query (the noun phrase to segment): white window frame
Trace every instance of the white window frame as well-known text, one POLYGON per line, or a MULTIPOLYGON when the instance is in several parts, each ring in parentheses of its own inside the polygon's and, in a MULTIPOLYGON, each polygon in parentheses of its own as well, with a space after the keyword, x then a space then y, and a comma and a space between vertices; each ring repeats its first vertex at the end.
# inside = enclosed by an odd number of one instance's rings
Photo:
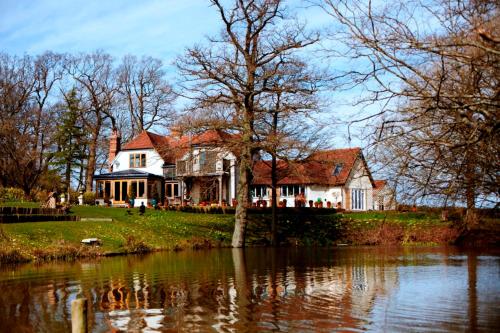
POLYGON ((365 206, 366 190, 364 189, 360 189, 354 188, 352 189, 351 190, 351 209, 354 210, 365 210, 365 206))
POLYGON ((251 187, 252 198, 266 198, 268 197, 267 186, 265 185, 255 185, 251 187))
POLYGON ((305 195, 305 186, 303 185, 282 185, 280 188, 280 196, 283 197, 294 197, 298 194, 302 193, 302 191, 305 195))

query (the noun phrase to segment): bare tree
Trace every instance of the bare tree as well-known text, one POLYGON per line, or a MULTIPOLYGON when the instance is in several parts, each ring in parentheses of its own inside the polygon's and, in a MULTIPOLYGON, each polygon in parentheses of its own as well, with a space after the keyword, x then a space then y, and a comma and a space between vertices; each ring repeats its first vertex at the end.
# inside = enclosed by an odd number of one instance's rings
POLYGON ((107 121, 113 129, 117 128, 117 119, 114 108, 115 104, 115 97, 117 89, 115 73, 113 69, 113 63, 110 55, 98 51, 92 54, 85 55, 85 54, 73 57, 67 67, 68 72, 77 83, 77 87, 83 92, 82 101, 82 106, 86 111, 84 118, 85 128, 89 131, 90 135, 89 146, 89 152, 85 174, 85 183, 86 191, 92 191, 93 187, 93 177, 96 170, 97 156, 102 131, 107 121))
POLYGON ((259 118, 256 125, 256 137, 263 152, 271 156, 271 199, 272 217, 271 229, 272 238, 271 243, 277 246, 277 186, 279 178, 277 165, 278 159, 290 163, 305 157, 313 152, 319 140, 318 135, 321 129, 312 117, 319 108, 317 95, 324 76, 309 70, 306 62, 295 56, 277 58, 280 67, 271 62, 270 66, 281 68, 268 82, 269 90, 259 98, 259 118))
POLYGON ((356 69, 348 73, 355 84, 362 83, 370 93, 361 102, 379 105, 381 109, 361 120, 374 119, 373 143, 379 157, 386 156, 385 162, 393 166, 394 179, 404 186, 411 200, 430 199, 441 203, 464 202, 471 214, 479 197, 492 199, 498 202, 500 184, 499 175, 499 125, 500 75, 498 63, 500 59, 499 12, 498 1, 425 0, 376 5, 370 1, 324 0, 320 4, 344 29, 334 37, 344 41, 349 56, 359 63, 356 69))
POLYGON ((185 55, 177 60, 177 65, 186 82, 185 88, 191 93, 187 97, 193 101, 192 109, 207 111, 213 116, 218 112, 226 115, 221 123, 221 117, 211 117, 206 124, 234 130, 238 134, 239 168, 238 201, 235 216, 235 228, 232 241, 233 247, 243 247, 245 242, 245 233, 248 220, 248 207, 250 203, 250 188, 252 177, 252 169, 256 153, 261 149, 256 139, 255 126, 259 111, 258 99, 270 89, 268 84, 279 72, 283 64, 277 60, 317 41, 317 36, 306 33, 303 26, 290 19, 282 1, 278 0, 261 0, 255 1, 235 0, 225 6, 220 0, 212 0, 211 2, 218 12, 223 28, 218 38, 209 38, 206 46, 199 45, 188 49, 185 55), (219 122, 212 122, 217 118, 219 122), (275 66, 269 66, 272 62, 275 66))
POLYGON ((54 126, 51 115, 53 111, 52 106, 48 101, 55 83, 61 79, 58 60, 60 56, 52 53, 46 53, 35 58, 25 56, 21 58, 4 54, 0 54, 0 142, 3 150, 2 163, 0 171, 3 186, 14 186, 22 188, 28 197, 36 186, 41 176, 48 171, 48 166, 51 156, 46 150, 50 146, 52 137, 51 133, 54 126))
POLYGON ((165 81, 165 73, 161 60, 150 57, 143 57, 139 60, 136 56, 128 55, 123 58, 121 65, 118 67, 118 75, 119 91, 130 114, 131 136, 134 136, 144 130, 148 130, 154 125, 160 125, 172 120, 174 116, 174 110, 172 106, 175 96, 170 85, 165 81))

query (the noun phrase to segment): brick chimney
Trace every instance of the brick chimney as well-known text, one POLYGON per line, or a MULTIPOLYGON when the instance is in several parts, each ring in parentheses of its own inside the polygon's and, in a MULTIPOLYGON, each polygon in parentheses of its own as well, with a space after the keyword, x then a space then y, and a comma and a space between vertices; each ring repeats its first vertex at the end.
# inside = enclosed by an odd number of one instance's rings
POLYGON ((114 159, 120 150, 121 148, 121 136, 117 129, 113 129, 112 134, 110 138, 109 146, 108 163, 110 172, 112 172, 113 171, 113 167, 112 163, 114 159))

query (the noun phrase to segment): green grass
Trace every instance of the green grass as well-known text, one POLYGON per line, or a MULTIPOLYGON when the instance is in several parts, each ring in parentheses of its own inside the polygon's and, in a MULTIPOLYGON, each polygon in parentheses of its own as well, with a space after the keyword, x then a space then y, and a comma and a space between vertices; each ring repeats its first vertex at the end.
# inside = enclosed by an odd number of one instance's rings
POLYGON ((61 222, 38 222, 6 224, 2 226, 5 237, 0 243, 8 242, 11 247, 29 255, 39 248, 43 250, 56 247, 62 244, 67 245, 78 246, 83 238, 97 237, 103 241, 102 251, 115 253, 126 252, 127 239, 131 236, 136 240, 144 242, 150 249, 172 249, 180 246, 185 247, 197 239, 203 239, 214 243, 228 244, 234 225, 234 217, 230 215, 214 214, 197 214, 169 211, 156 211, 148 209, 144 216, 139 215, 138 209, 111 208, 84 206, 74 206, 71 213, 83 217, 113 218, 113 222, 93 221, 61 222))
POLYGON ((344 218, 351 219, 355 221, 384 221, 396 223, 407 224, 411 225, 414 224, 437 224, 442 223, 438 214, 425 212, 405 212, 383 211, 371 211, 367 212, 358 212, 346 213, 342 214, 344 218))
MULTIPOLYGON (((65 258, 81 256, 90 256, 105 253, 128 253, 140 247, 153 250, 174 249, 211 245, 229 246, 234 226, 234 216, 227 214, 213 214, 147 210, 145 216, 140 216, 138 209, 112 208, 89 206, 73 206, 70 213, 84 218, 111 218, 113 221, 39 222, 0 224, 0 262, 2 253, 5 258, 30 258, 65 258), (82 239, 92 237, 100 238, 104 244, 98 249, 79 246, 82 239)), ((451 222, 441 222, 438 215, 425 212, 357 212, 340 214, 342 221, 336 225, 348 236, 347 240, 356 243, 358 237, 360 244, 376 243, 377 239, 388 238, 381 231, 395 234, 394 238, 400 234, 422 234, 429 240, 436 229, 447 233, 451 222)), ((269 233, 267 222, 255 231, 255 236, 262 238, 262 234, 269 233)), ((37 207, 36 203, 22 202, 8 205, 22 207, 37 207)), ((257 225, 253 223, 249 228, 248 240, 252 239, 252 226, 257 225)), ((262 216, 257 218, 262 222, 268 221, 268 217, 262 216)), ((302 222, 298 221, 297 228, 302 227, 302 222)))

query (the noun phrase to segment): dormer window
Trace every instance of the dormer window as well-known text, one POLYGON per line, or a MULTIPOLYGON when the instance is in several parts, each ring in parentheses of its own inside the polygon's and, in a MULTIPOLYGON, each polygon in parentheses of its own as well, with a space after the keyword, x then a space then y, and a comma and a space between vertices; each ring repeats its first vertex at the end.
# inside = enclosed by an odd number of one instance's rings
POLYGON ((334 169, 332 173, 333 176, 338 176, 342 170, 343 166, 343 164, 337 164, 334 169))
POLYGON ((129 156, 129 167, 132 168, 142 168, 146 167, 146 154, 144 153, 131 153, 129 156))

